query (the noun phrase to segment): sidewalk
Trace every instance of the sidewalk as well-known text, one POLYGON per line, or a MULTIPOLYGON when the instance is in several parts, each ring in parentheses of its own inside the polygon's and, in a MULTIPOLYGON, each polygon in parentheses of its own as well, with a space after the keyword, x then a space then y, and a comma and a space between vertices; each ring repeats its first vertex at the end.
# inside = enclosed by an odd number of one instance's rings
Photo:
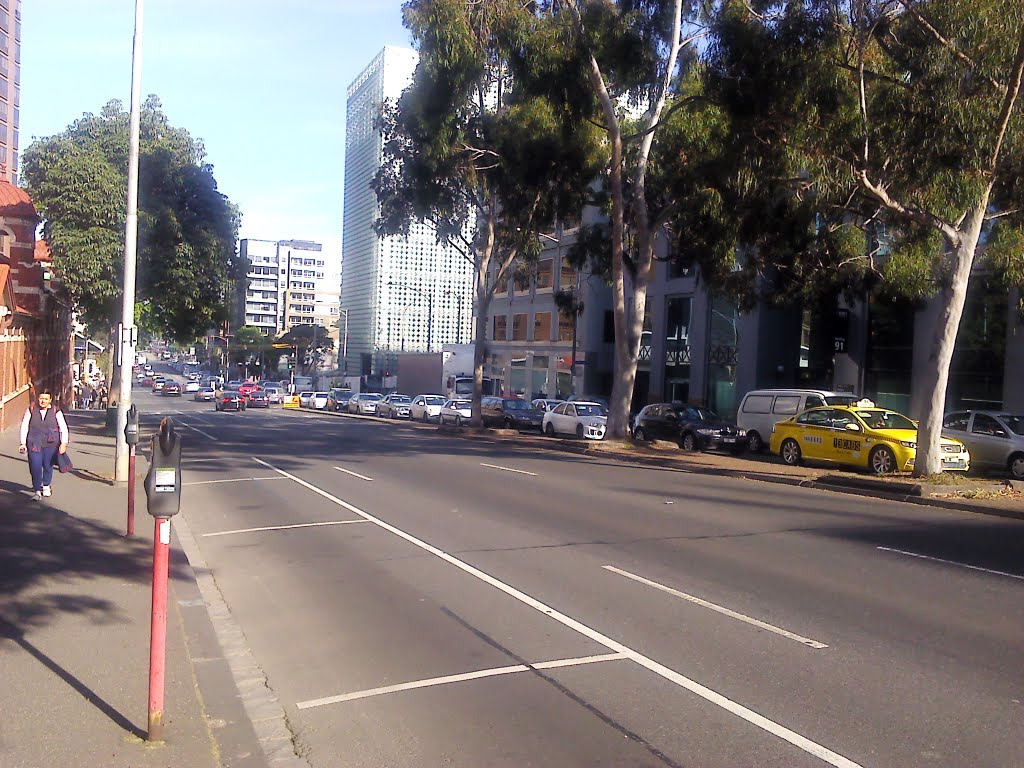
POLYGON ((146 742, 153 520, 147 513, 141 479, 148 465, 139 457, 136 510, 136 537, 125 538, 127 490, 107 482, 113 470, 113 438, 102 437, 102 412, 68 412, 72 438, 69 450, 76 471, 54 477, 53 496, 41 502, 31 501, 27 461, 17 453, 17 427, 0 434, 0 762, 6 768, 47 768, 66 765, 78 768, 235 768, 266 765, 231 678, 217 672, 224 662, 204 611, 182 611, 199 596, 194 575, 175 540, 171 555, 165 698, 165 743, 146 742), (214 687, 201 687, 196 678, 218 681, 214 687))

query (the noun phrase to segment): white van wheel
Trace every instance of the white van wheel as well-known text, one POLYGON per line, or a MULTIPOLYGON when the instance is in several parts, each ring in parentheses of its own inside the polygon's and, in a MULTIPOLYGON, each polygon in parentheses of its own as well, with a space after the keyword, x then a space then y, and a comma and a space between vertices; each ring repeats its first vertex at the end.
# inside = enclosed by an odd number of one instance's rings
POLYGON ((765 446, 763 440, 757 431, 752 431, 748 432, 749 438, 749 449, 751 452, 758 453, 764 450, 765 446))

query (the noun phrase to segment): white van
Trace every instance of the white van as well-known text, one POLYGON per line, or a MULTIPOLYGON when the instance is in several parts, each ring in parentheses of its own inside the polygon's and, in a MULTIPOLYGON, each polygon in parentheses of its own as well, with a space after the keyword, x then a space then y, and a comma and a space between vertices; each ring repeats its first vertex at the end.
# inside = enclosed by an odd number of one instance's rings
POLYGON ((775 424, 809 408, 831 405, 848 405, 857 402, 860 398, 850 393, 841 393, 824 390, 796 389, 762 389, 748 392, 742 400, 737 415, 737 426, 749 435, 749 447, 752 452, 758 452, 767 447, 772 430, 775 424))

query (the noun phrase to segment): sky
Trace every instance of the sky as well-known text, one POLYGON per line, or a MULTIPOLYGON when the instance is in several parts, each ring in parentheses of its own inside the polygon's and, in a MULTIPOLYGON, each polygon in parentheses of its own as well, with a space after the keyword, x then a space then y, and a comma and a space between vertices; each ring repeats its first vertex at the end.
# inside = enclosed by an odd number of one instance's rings
MULTIPOLYGON (((171 123, 202 139, 219 188, 243 211, 240 237, 271 240, 302 239, 321 242, 330 253, 341 254, 342 204, 346 88, 385 45, 410 46, 409 34, 401 24, 401 0, 145 0, 142 94, 157 94, 171 123)), ((23 0, 20 143, 22 153, 34 138, 56 134, 87 112, 98 113, 109 100, 119 99, 127 110, 130 98, 135 0, 23 0)))

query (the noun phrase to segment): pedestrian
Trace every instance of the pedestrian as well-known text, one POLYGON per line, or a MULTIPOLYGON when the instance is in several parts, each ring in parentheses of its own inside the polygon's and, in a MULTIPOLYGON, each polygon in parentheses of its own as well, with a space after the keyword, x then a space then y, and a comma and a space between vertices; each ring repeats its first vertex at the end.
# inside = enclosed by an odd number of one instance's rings
POLYGON ((53 402, 53 394, 45 389, 37 394, 37 403, 27 409, 21 425, 19 453, 28 453, 28 460, 35 501, 52 495, 51 485, 56 454, 66 453, 69 436, 68 428, 63 414, 53 402))
POLYGON ((82 388, 81 397, 82 409, 89 410, 91 406, 92 388, 87 382, 82 388))
POLYGON ((98 398, 98 409, 106 409, 108 406, 108 401, 109 395, 108 390, 105 384, 101 384, 99 388, 97 396, 98 398))

